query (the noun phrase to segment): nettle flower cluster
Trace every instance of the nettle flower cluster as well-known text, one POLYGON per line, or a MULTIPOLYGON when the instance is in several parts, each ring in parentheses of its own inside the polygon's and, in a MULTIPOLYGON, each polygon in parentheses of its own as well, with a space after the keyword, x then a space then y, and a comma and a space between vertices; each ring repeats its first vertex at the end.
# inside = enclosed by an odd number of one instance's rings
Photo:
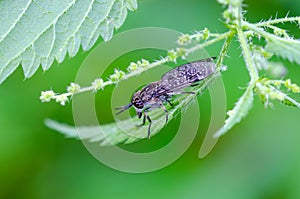
POLYGON ((286 94, 285 92, 281 91, 282 87, 286 88, 286 92, 299 93, 300 93, 300 87, 296 84, 291 83, 291 79, 283 80, 271 80, 267 78, 262 78, 261 80, 256 83, 255 91, 257 92, 261 100, 265 106, 265 107, 272 106, 274 105, 269 101, 272 100, 276 100, 286 105, 290 106, 294 106, 300 108, 299 103, 297 102, 286 94))

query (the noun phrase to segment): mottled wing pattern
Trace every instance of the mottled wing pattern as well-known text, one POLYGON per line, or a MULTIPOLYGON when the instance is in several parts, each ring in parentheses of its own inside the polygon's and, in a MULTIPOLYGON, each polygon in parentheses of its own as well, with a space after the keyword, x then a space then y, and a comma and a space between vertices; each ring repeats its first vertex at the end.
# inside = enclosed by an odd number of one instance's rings
POLYGON ((161 89, 162 87, 161 92, 157 93, 159 95, 165 93, 179 90, 189 86, 199 81, 204 79, 210 75, 215 71, 216 67, 214 61, 213 63, 213 58, 208 58, 202 60, 189 63, 182 65, 171 70, 164 75, 162 77, 160 83, 161 89))

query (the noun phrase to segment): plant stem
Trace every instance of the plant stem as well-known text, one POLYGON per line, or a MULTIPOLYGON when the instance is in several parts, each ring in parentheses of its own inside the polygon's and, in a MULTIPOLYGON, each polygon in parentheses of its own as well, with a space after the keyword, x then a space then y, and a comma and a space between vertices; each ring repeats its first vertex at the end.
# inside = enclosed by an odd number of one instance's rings
POLYGON ((242 47, 243 54, 247 69, 248 69, 251 79, 252 83, 254 81, 257 81, 259 77, 258 73, 252 58, 250 50, 248 47, 247 41, 243 31, 242 31, 241 27, 237 26, 236 29, 239 41, 240 41, 241 49, 242 47))
POLYGON ((227 53, 232 40, 234 36, 234 34, 233 34, 229 36, 228 36, 224 42, 224 43, 220 52, 220 54, 217 61, 216 66, 217 66, 217 70, 220 70, 220 68, 223 62, 223 60, 227 53))
POLYGON ((254 25, 259 26, 268 26, 268 25, 280 23, 291 22, 299 21, 300 19, 299 15, 298 17, 293 17, 276 19, 266 21, 257 23, 254 25))
POLYGON ((204 48, 210 45, 226 38, 229 37, 229 36, 234 34, 234 31, 231 30, 225 33, 221 34, 217 37, 204 43, 200 44, 190 48, 191 49, 187 49, 187 53, 189 54, 196 51, 197 50, 202 49, 200 48, 204 48))
POLYGON ((286 100, 287 100, 291 102, 298 108, 300 108, 300 103, 295 100, 287 95, 287 94, 284 93, 272 86, 270 86, 271 89, 276 92, 282 94, 280 95, 284 95, 286 100))
POLYGON ((287 38, 285 38, 279 37, 275 35, 265 31, 261 28, 256 26, 255 24, 252 24, 248 22, 244 21, 243 24, 243 26, 245 26, 251 30, 255 32, 265 38, 269 40, 287 40, 287 38))
POLYGON ((259 77, 257 69, 252 58, 250 49, 246 39, 245 33, 243 31, 243 25, 244 21, 243 18, 243 14, 242 5, 239 5, 238 8, 238 16, 235 29, 236 29, 237 35, 242 49, 243 55, 247 69, 248 69, 251 79, 250 85, 252 85, 254 84, 252 83, 257 81, 259 77))

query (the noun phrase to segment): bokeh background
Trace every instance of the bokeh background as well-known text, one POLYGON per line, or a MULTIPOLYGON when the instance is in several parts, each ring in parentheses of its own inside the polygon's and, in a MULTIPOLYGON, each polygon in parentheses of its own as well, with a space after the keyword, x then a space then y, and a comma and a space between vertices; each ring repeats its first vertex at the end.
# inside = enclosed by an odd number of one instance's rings
MULTIPOLYGON (((30 79, 24 80, 21 67, 0 86, 0 198, 7 199, 43 199, 62 198, 66 199, 99 198, 250 198, 270 199, 277 198, 300 198, 300 122, 300 111, 274 102, 274 108, 265 109, 256 96, 254 106, 246 119, 231 130, 228 134, 221 138, 212 152, 205 159, 198 159, 198 152, 208 126, 210 115, 209 94, 200 97, 201 120, 198 135, 188 151, 179 159, 167 167, 155 172, 143 174, 132 174, 120 172, 107 167, 93 158, 78 140, 68 139, 46 127, 43 122, 48 117, 64 122, 72 124, 71 102, 64 107, 54 103, 43 104, 39 100, 40 91, 51 88, 57 91, 64 91, 66 86, 75 79, 78 68, 89 52, 80 51, 75 58, 68 58, 61 64, 54 64, 48 72, 40 71, 30 79)), ((220 20, 222 8, 216 1, 196 0, 144 0, 139 2, 139 9, 134 13, 130 12, 125 24, 116 32, 120 32, 134 28, 151 26, 168 28, 187 33, 207 27, 212 31, 221 32, 225 30, 220 20)), ((229 70, 223 74, 227 95, 228 108, 232 108, 235 101, 241 96, 249 78, 242 59, 239 47, 235 41, 229 53, 230 57, 225 60, 229 70)), ((258 21, 274 16, 283 17, 289 12, 291 16, 300 15, 300 1, 290 0, 246 0, 247 20, 258 21)), ((162 133, 149 140, 123 147, 135 151, 156 149, 173 138, 172 133, 162 133)), ((154 59, 159 56, 158 51, 147 50, 120 58, 115 64, 127 66, 130 61, 142 58, 154 59)), ((111 87, 96 95, 100 107, 110 107, 110 96, 113 88, 111 87)), ((295 64, 285 62, 289 72, 287 76, 299 84, 300 67, 295 64)), ((98 114, 107 122, 113 122, 112 111, 108 108, 102 108, 98 114)), ((211 55, 218 54, 221 43, 206 49, 211 55)), ((288 24, 287 26, 296 37, 300 38, 300 29, 288 24)))

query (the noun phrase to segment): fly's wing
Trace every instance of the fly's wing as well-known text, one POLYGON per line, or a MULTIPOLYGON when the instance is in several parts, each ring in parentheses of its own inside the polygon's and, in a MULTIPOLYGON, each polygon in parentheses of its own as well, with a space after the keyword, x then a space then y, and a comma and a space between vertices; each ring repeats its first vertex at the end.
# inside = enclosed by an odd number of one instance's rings
POLYGON ((160 94, 164 94, 165 93, 179 90, 189 86, 195 83, 204 79, 210 75, 215 71, 216 67, 215 63, 213 62, 214 58, 208 58, 206 59, 205 59, 189 63, 179 66, 171 70, 162 76, 160 85, 164 88, 160 94))

